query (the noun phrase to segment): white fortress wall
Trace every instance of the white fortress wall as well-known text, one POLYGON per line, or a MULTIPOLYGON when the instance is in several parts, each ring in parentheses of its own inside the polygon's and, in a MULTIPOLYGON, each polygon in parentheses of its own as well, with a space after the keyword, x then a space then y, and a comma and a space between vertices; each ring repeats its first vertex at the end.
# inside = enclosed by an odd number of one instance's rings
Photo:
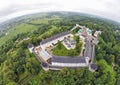
POLYGON ((49 47, 51 45, 52 47, 52 44, 55 44, 59 41, 57 40, 61 41, 65 38, 63 37, 67 37, 71 35, 69 34, 66 35, 53 40, 41 45, 41 48, 44 49, 47 47, 49 47))
POLYGON ((55 66, 68 67, 80 67, 89 66, 85 63, 62 63, 56 62, 52 62, 52 65, 55 66))

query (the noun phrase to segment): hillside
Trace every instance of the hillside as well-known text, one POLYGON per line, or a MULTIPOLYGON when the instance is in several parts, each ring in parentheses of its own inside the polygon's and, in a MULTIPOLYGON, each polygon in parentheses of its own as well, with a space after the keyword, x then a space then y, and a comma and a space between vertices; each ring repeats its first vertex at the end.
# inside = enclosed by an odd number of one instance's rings
POLYGON ((0 85, 21 85, 19 84, 26 85, 81 85, 79 84, 86 85, 119 85, 120 81, 120 27, 119 23, 118 23, 101 18, 95 17, 90 15, 86 15, 77 13, 67 12, 57 12, 51 13, 53 12, 50 13, 36 14, 28 17, 17 22, 13 25, 10 24, 9 28, 8 28, 3 31, 1 31, 0 38, 0 85), (40 42, 41 40, 65 31, 72 29, 72 28, 76 23, 87 27, 93 30, 99 30, 103 31, 99 38, 99 43, 96 47, 95 60, 98 66, 98 70, 97 71, 92 73, 86 68, 73 69, 65 68, 59 71, 52 71, 52 70, 45 72, 41 67, 40 63, 33 54, 29 52, 27 47, 29 43, 32 43, 37 46, 40 42))

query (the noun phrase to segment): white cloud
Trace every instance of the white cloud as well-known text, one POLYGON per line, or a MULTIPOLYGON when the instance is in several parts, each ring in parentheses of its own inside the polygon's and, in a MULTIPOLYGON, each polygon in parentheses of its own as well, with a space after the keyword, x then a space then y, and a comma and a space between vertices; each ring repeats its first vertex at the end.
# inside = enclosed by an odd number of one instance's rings
POLYGON ((120 1, 118 0, 0 0, 0 21, 4 21, 11 18, 22 15, 31 13, 36 12, 53 11, 74 11, 88 13, 101 16, 104 17, 115 20, 120 22, 120 7, 119 5, 120 1))

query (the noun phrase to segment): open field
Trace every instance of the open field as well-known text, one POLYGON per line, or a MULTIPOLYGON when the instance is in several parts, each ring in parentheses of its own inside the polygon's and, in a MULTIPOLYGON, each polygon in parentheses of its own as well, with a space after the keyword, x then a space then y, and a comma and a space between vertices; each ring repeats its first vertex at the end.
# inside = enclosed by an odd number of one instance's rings
MULTIPOLYGON (((31 33, 36 30, 39 29, 41 23, 42 24, 48 24, 48 21, 53 20, 57 20, 61 18, 56 17, 51 19, 46 18, 42 19, 41 18, 35 19, 34 19, 29 23, 33 23, 32 24, 28 24, 23 22, 23 23, 20 24, 8 29, 5 34, 7 35, 4 35, 4 36, 0 38, 0 45, 2 45, 9 40, 13 38, 19 34, 23 33, 27 33, 30 32, 31 33)), ((54 26, 53 29, 56 29, 54 26)))
POLYGON ((22 24, 19 25, 14 27, 8 30, 7 31, 7 35, 4 36, 0 38, 0 44, 2 45, 3 44, 10 39, 11 39, 19 34, 23 33, 32 32, 36 29, 37 29, 37 27, 32 25, 22 24))

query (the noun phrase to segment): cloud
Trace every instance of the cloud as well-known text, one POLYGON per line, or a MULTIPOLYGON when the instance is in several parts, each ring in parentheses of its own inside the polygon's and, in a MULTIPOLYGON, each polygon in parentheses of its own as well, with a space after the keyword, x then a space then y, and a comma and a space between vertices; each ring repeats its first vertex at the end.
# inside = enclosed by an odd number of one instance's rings
POLYGON ((0 7, 0 21, 4 21, 8 19, 16 17, 21 15, 33 13, 38 12, 55 11, 74 11, 86 13, 97 15, 107 18, 118 21, 120 22, 120 7, 119 5, 120 1, 118 0, 73 0, 75 1, 71 0, 9 0, 11 1, 7 0, 1 0, 0 7))

